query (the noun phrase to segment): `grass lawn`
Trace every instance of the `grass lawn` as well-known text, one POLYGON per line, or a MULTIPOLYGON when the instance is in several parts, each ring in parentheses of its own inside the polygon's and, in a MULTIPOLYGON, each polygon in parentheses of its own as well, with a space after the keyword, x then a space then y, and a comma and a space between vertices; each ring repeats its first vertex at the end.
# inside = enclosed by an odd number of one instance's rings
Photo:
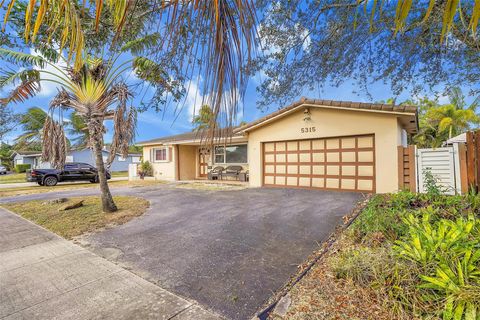
POLYGON ((120 171, 118 172, 111 172, 111 174, 112 178, 117 177, 128 177, 128 171, 120 171))
POLYGON ((91 232, 113 225, 123 224, 138 216, 142 215, 149 206, 149 202, 141 198, 125 196, 118 196, 114 197, 115 202, 120 210, 114 213, 103 213, 101 207, 101 201, 99 196, 83 197, 69 198, 68 202, 56 204, 49 203, 44 200, 39 200, 7 204, 3 204, 2 206, 23 217, 65 238, 70 239, 76 236, 91 232), (58 209, 66 205, 82 199, 85 200, 83 207, 65 211, 59 211, 58 209))
POLYGON ((14 174, 0 175, 0 184, 15 183, 27 182, 26 181, 26 173, 12 173, 14 174))
MULTIPOLYGON (((0 189, 0 197, 8 197, 20 195, 33 194, 63 191, 79 189, 86 188, 98 188, 98 184, 93 184, 89 182, 84 183, 59 184, 53 187, 37 186, 39 185, 30 186, 0 189)), ((166 181, 158 180, 137 180, 135 181, 121 180, 119 181, 111 181, 108 183, 110 187, 114 188, 117 187, 138 187, 155 185, 168 183, 166 181)))
POLYGON ((285 318, 275 313, 269 317, 274 320, 327 319, 373 319, 377 320, 404 319, 429 319, 476 320, 480 318, 480 195, 446 196, 435 194, 418 194, 407 192, 388 195, 375 195, 350 227, 337 235, 337 240, 304 277, 288 291, 292 301, 285 318))

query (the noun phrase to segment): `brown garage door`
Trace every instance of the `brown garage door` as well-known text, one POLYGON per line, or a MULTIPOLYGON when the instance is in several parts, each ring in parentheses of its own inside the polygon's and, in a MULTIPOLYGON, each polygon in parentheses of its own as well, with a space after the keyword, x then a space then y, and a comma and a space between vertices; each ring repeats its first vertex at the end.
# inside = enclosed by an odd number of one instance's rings
POLYGON ((264 186, 312 188, 316 189, 375 192, 375 144, 373 135, 364 135, 360 136, 351 136, 305 140, 267 142, 263 144, 263 170, 264 174, 263 181, 264 186))

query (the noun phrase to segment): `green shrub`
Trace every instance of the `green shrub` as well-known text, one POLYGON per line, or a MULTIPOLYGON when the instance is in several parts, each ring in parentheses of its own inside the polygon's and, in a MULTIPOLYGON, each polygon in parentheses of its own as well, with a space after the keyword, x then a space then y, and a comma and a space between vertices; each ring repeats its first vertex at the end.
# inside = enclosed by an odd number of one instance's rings
POLYGON ((405 259, 417 264, 421 269, 419 288, 423 289, 422 295, 425 300, 442 307, 436 313, 444 319, 475 320, 480 318, 480 220, 471 215, 467 218, 460 217, 455 220, 441 219, 433 223, 431 219, 434 208, 423 209, 421 217, 416 217, 411 214, 404 219, 404 224, 408 226, 408 232, 402 239, 397 241, 393 247, 394 251, 400 259, 405 259))
POLYGON ((18 173, 23 173, 27 171, 25 170, 29 170, 31 167, 31 165, 29 164, 18 164, 16 165, 15 166, 15 172, 18 173))
POLYGON ((143 161, 143 159, 139 167, 138 172, 141 177, 148 176, 153 176, 153 168, 150 162, 148 161, 143 161))

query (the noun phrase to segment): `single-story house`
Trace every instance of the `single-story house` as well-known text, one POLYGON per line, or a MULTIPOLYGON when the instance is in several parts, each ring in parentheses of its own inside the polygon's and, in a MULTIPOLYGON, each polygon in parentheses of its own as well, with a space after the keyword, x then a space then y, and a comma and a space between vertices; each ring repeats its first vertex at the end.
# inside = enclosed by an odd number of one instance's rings
MULTIPOLYGON (((41 161, 41 152, 37 151, 16 151, 14 154, 14 165, 21 164, 30 164, 32 169, 42 169, 51 168, 50 163, 41 161)), ((140 163, 141 161, 142 154, 132 153, 125 158, 118 154, 116 156, 110 167, 110 171, 114 172, 123 171, 128 171, 129 164, 136 163, 140 163)), ((76 162, 87 163, 93 166, 96 166, 94 155, 92 150, 88 148, 84 148, 86 149, 71 150, 66 157, 66 162, 76 162)), ((106 161, 110 153, 107 147, 102 152, 104 161, 106 161)))
POLYGON ((217 166, 240 165, 249 172, 249 183, 253 188, 261 186, 386 193, 399 190, 399 163, 397 146, 407 146, 407 135, 416 133, 418 129, 418 116, 416 107, 371 103, 361 103, 301 98, 301 100, 250 123, 234 129, 232 135, 226 140, 215 144, 212 150, 205 146, 198 134, 193 132, 155 139, 138 143, 143 147, 143 159, 152 162, 154 176, 160 179, 181 180, 204 179, 211 168, 217 166))

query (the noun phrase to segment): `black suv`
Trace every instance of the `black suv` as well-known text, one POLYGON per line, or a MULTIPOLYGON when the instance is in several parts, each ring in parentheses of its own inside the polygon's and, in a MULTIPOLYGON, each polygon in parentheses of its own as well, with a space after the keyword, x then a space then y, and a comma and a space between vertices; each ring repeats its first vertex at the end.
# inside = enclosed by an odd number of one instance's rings
MULTIPOLYGON (((98 170, 94 167, 88 164, 84 163, 65 163, 63 170, 53 169, 33 169, 27 172, 27 181, 32 182, 36 182, 40 185, 51 186, 55 186, 58 182, 73 181, 89 181, 93 183, 98 182, 98 170)), ((106 175, 107 179, 112 178, 110 174, 107 170, 106 175)))

